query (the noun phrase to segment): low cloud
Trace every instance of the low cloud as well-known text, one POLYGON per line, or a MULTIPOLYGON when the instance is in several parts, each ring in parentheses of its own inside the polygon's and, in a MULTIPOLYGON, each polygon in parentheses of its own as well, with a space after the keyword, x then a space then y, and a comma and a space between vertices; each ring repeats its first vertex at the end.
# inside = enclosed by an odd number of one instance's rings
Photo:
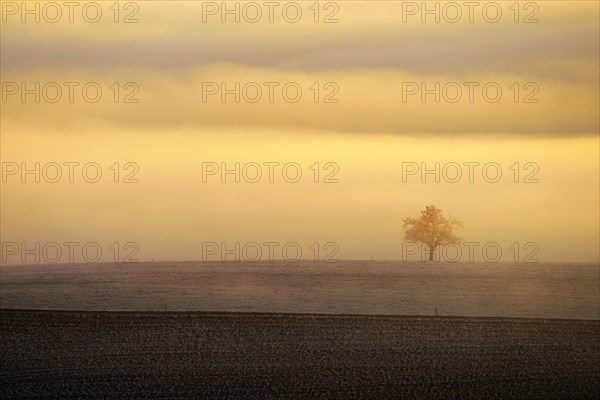
POLYGON ((261 128, 280 130, 284 134, 287 129, 318 130, 346 133, 379 133, 409 135, 442 135, 511 134, 527 136, 577 136, 596 135, 599 128, 598 108, 598 86, 585 83, 547 79, 541 80, 534 76, 512 75, 474 75, 430 74, 417 75, 392 69, 361 69, 320 72, 299 72, 225 64, 220 64, 174 74, 141 70, 98 71, 93 73, 86 71, 4 74, 2 85, 15 93, 3 92, 3 123, 7 126, 32 125, 76 129, 99 123, 113 126, 158 130, 174 127, 190 127, 198 129, 261 128), (82 92, 86 84, 94 86, 89 91, 94 95, 98 86, 102 92, 100 100, 91 104, 82 92), (69 89, 65 82, 78 82, 73 91, 73 102, 69 101, 69 89), (38 88, 39 104, 35 94, 22 94, 22 82, 26 90, 38 88), (50 97, 55 98, 59 86, 63 96, 54 103, 45 100, 50 97))

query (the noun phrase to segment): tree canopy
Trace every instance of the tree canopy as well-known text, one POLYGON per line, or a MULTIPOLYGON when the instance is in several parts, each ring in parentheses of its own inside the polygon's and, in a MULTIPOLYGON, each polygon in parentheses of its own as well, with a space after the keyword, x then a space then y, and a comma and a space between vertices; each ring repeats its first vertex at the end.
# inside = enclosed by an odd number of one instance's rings
POLYGON ((433 260, 433 255, 436 248, 441 245, 445 245, 451 243, 460 243, 461 239, 454 234, 454 229, 463 226, 462 222, 456 218, 444 216, 442 210, 433 205, 426 207, 418 218, 407 218, 403 219, 404 225, 405 240, 423 243, 428 246, 429 252, 429 260, 433 260))

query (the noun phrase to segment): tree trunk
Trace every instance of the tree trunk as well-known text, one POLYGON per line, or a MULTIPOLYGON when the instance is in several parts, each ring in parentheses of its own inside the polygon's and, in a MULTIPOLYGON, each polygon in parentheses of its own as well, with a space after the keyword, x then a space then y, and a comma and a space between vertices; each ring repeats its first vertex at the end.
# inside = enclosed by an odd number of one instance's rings
POLYGON ((432 249, 430 249, 429 254, 429 261, 434 261, 433 254, 434 256, 434 250, 432 249))

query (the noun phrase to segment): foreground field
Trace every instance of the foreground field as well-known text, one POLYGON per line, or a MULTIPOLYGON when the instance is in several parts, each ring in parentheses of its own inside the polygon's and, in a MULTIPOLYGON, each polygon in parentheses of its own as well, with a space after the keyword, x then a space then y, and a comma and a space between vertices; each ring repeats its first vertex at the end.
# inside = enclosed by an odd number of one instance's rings
POLYGON ((332 399, 379 398, 593 398, 600 390, 600 373, 597 366, 600 358, 600 323, 596 321, 477 318, 355 316, 229 313, 128 313, 1 310, 0 315, 0 397, 4 399, 19 398, 74 398, 141 397, 164 398, 328 398, 332 399))

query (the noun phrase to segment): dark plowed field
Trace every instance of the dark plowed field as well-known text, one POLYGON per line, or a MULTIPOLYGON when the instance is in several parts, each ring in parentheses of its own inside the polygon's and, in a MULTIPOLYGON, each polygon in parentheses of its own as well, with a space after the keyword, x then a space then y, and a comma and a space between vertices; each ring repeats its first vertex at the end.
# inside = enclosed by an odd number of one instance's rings
POLYGON ((204 313, 124 313, 1 310, 0 316, 0 398, 235 398, 371 399, 404 398, 595 399, 600 390, 600 321, 563 320, 427 317, 347 316, 287 314, 204 313))

